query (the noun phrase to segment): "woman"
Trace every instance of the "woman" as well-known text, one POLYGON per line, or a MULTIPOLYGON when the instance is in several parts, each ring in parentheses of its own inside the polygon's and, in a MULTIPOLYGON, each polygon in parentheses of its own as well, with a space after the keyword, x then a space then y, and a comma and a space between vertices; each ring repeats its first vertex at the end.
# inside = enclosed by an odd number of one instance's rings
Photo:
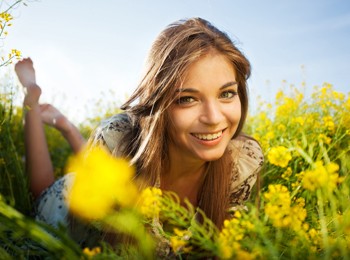
MULTIPOLYGON (((246 81, 250 74, 250 63, 224 32, 220 31, 205 20, 197 18, 172 23, 158 36, 151 49, 146 67, 145 74, 137 88, 127 102, 121 107, 125 112, 105 121, 96 131, 90 141, 91 145, 104 145, 116 156, 129 157, 137 170, 137 177, 142 180, 143 186, 154 186, 177 193, 182 201, 186 198, 195 206, 201 208, 212 221, 220 228, 224 220, 234 208, 240 206, 248 198, 263 163, 263 157, 259 144, 254 140, 241 133, 247 115, 248 99, 246 81)), ((39 216, 49 222, 54 216, 47 217, 49 201, 68 186, 68 181, 64 177, 44 192, 39 199, 39 216)), ((50 222, 67 221, 65 211, 60 218, 50 222)))

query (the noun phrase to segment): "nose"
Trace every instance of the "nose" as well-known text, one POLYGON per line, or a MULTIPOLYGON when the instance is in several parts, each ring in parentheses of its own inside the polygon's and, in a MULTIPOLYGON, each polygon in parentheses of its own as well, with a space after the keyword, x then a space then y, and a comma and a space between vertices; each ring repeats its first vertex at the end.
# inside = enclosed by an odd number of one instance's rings
POLYGON ((201 123, 209 125, 216 125, 220 123, 223 119, 224 117, 219 103, 215 101, 208 101, 203 103, 202 102, 202 106, 201 113, 199 119, 201 123))

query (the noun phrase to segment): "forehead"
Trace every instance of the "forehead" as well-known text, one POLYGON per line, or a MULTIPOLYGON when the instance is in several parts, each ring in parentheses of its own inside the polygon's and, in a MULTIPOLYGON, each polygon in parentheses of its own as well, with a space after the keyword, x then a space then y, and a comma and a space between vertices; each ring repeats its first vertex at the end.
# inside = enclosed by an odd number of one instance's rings
POLYGON ((220 87, 228 82, 232 81, 236 81, 236 73, 235 69, 233 65, 227 57, 222 54, 215 52, 211 52, 201 57, 191 64, 190 64, 184 74, 182 87, 192 87, 196 88, 202 86, 208 86, 208 85, 220 87))

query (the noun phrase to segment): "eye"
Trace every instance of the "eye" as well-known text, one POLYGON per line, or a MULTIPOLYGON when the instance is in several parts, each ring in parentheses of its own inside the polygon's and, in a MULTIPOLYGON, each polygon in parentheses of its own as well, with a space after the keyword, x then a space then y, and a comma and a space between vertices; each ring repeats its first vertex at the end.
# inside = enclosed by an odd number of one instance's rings
POLYGON ((220 98, 226 99, 230 99, 239 94, 235 91, 231 90, 226 90, 228 91, 225 91, 220 94, 220 98))
POLYGON ((184 97, 179 97, 181 98, 177 99, 176 103, 179 104, 188 104, 194 102, 195 100, 193 97, 189 96, 182 96, 184 97))

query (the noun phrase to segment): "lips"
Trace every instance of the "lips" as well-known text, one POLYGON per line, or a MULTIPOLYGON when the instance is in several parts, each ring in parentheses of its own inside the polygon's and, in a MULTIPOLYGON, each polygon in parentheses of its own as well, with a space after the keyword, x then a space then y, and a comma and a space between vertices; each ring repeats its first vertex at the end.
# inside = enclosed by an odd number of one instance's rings
POLYGON ((223 130, 220 131, 215 133, 205 134, 196 133, 192 133, 193 136, 201 140, 207 141, 211 141, 217 139, 221 137, 223 133, 223 130))

